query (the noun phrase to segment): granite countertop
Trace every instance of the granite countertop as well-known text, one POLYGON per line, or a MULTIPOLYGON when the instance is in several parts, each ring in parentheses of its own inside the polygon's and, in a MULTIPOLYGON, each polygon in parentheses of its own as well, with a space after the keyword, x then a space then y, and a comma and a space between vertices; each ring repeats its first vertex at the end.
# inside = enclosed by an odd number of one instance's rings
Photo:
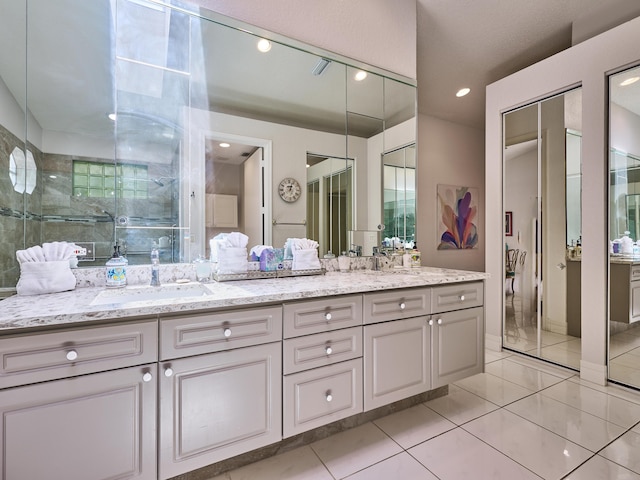
POLYGON ((73 291, 33 296, 12 296, 0 302, 0 331, 5 334, 19 333, 15 330, 33 327, 51 326, 105 320, 188 312, 200 310, 254 305, 345 294, 481 280, 490 277, 486 273, 426 267, 409 269, 398 269, 387 271, 362 270, 345 272, 328 272, 324 275, 200 284, 196 282, 164 284, 159 288, 142 285, 116 289, 92 287, 77 288, 73 291))

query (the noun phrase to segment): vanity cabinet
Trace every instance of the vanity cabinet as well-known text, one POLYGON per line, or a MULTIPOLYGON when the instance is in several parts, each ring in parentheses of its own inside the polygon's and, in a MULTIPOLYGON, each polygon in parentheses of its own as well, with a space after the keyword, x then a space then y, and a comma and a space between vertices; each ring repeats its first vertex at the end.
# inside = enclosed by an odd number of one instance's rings
POLYGON ((156 476, 157 320, 81 329, 64 329, 46 333, 4 336, 0 340, 0 355, 4 361, 0 382, 13 387, 0 390, 0 409, 2 421, 0 444, 2 478, 6 480, 38 479, 55 477, 74 480, 126 478, 155 480, 156 476))
POLYGON ((161 319, 160 333, 161 341, 159 372, 160 435, 159 440, 160 478, 166 479, 281 440, 282 434, 282 306, 277 306, 220 313, 206 313, 161 319))
POLYGON ((612 263, 610 265, 610 320, 625 323, 633 323, 640 320, 640 265, 635 265, 631 263, 612 263))
POLYGON ((284 305, 283 378, 283 434, 284 438, 363 412, 362 371, 362 295, 350 295, 318 300, 289 303, 284 305))
POLYGON ((365 294, 364 333, 364 410, 367 411, 450 383, 460 379, 483 371, 484 345, 483 282, 466 283, 365 294))

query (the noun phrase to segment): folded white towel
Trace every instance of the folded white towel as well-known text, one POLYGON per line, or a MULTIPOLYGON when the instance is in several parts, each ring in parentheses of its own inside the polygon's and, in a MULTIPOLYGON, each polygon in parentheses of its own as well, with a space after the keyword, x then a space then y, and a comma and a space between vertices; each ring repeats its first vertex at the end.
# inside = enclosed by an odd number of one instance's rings
POLYGON ((20 250, 16 251, 16 258, 20 264, 30 262, 44 262, 46 261, 42 247, 38 245, 31 247, 24 250, 20 250))
POLYGON ((44 243, 42 246, 42 250, 46 261, 52 261, 69 260, 73 255, 75 245, 71 243, 65 242, 52 242, 50 243, 44 243))
POLYGON ((291 248, 292 246, 292 251, 299 250, 317 249, 319 245, 316 241, 305 238, 296 238, 292 240, 291 248))
POLYGON ((220 250, 223 247, 229 247, 242 248, 246 249, 248 242, 248 236, 245 235, 239 232, 233 232, 229 233, 221 233, 210 239, 211 261, 214 262, 219 262, 220 250))
POLYGON ((318 256, 318 252, 316 248, 312 248, 310 249, 301 249, 293 250, 292 270, 315 270, 321 268, 318 256))
POLYGON ((217 271, 218 274, 233 274, 246 273, 248 270, 247 248, 220 246, 218 254, 217 271))
POLYGON ((18 295, 32 295, 61 292, 74 289, 76 285, 76 280, 70 268, 68 259, 59 261, 34 261, 24 262, 20 264, 20 277, 16 286, 18 295))

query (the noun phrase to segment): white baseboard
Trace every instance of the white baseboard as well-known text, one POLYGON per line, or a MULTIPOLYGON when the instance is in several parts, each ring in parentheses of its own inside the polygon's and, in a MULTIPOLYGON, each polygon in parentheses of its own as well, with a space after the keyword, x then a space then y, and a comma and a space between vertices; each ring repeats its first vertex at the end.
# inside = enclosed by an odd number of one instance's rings
POLYGON ((595 364, 587 361, 581 360, 580 365, 580 378, 587 381, 603 386, 607 384, 607 369, 606 365, 595 364))
POLYGON ((485 348, 488 350, 498 352, 502 351, 502 337, 489 334, 485 334, 485 348))

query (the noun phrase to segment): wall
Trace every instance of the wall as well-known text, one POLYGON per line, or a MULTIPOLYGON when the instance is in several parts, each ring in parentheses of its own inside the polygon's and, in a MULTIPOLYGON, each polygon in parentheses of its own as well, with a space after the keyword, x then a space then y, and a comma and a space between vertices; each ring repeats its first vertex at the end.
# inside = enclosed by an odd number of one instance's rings
POLYGON ((417 66, 416 43, 417 21, 416 0, 281 0, 277 1, 251 0, 236 1, 222 0, 189 0, 194 3, 211 10, 318 47, 415 79, 417 66))
POLYGON ((488 86, 486 105, 486 172, 485 181, 486 203, 489 207, 486 212, 486 270, 492 276, 486 283, 486 344, 488 348, 501 349, 503 306, 503 249, 501 245, 503 225, 501 140, 502 136, 502 112, 537 100, 579 84, 583 86, 582 107, 582 150, 583 156, 582 235, 583 239, 581 308, 582 312, 582 356, 580 368, 582 378, 603 384, 607 376, 606 360, 608 300, 608 262, 607 215, 608 207, 607 190, 608 178, 605 166, 607 162, 607 73, 640 60, 637 46, 640 41, 640 17, 553 56, 488 86))
MULTIPOLYGON (((446 268, 453 268, 477 271, 483 271, 485 267, 484 258, 485 240, 484 217, 484 138, 482 130, 460 125, 419 113, 418 118, 417 217, 417 243, 422 255, 422 265, 446 268), (478 248, 467 250, 436 250, 439 240, 437 232, 437 184, 459 185, 477 188, 479 192, 478 215, 476 222, 479 237, 478 248)), ((501 239, 497 242, 502 245, 501 239)))

